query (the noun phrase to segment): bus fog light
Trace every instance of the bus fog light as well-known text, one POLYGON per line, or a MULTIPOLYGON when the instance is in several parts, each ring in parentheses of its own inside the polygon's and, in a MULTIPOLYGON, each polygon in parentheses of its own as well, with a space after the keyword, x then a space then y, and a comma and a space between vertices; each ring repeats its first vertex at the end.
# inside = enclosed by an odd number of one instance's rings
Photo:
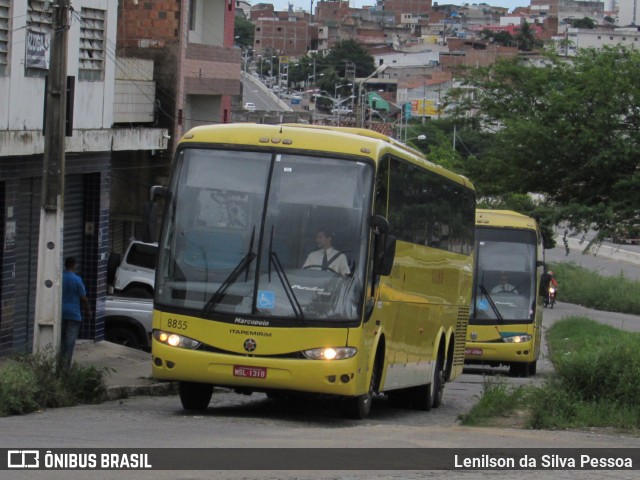
POLYGON ((339 360, 353 358, 356 354, 358 349, 351 347, 327 347, 325 348, 321 348, 305 350, 302 353, 306 358, 314 360, 339 360))
POLYGON ((348 383, 350 380, 350 376, 345 374, 342 374, 340 378, 342 383, 348 383))
POLYGON ((527 334, 522 334, 524 335, 515 335, 502 338, 503 342, 510 343, 521 343, 529 341, 532 339, 532 336, 527 334))

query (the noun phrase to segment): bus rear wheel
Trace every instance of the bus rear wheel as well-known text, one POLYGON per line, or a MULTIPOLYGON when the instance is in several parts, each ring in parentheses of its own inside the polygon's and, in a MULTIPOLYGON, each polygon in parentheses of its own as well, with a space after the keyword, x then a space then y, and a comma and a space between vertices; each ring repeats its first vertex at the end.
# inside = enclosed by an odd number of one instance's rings
POLYGON ((427 411, 441 406, 444 388, 444 379, 443 362, 442 358, 438 356, 430 384, 412 388, 412 404, 415 409, 427 411))
POLYGON ((204 410, 209 406, 213 391, 213 385, 191 382, 179 382, 179 393, 182 405, 185 410, 198 411, 204 410))

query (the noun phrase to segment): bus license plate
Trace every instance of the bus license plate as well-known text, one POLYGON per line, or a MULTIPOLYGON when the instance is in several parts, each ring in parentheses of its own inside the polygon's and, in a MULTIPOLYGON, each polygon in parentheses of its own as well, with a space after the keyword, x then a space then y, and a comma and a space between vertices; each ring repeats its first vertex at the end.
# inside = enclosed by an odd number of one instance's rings
POLYGON ((256 378, 264 379, 267 375, 267 368, 261 367, 251 367, 234 365, 233 370, 233 375, 237 377, 256 378))
POLYGON ((465 355, 481 355, 483 354, 483 350, 480 348, 466 348, 465 351, 465 355))

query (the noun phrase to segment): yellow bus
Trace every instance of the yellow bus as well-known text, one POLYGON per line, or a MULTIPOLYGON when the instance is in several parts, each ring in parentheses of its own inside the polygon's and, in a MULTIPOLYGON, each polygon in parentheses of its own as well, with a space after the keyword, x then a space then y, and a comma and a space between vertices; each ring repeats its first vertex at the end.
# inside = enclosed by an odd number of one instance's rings
POLYGON ((168 187, 152 187, 152 197, 164 197, 165 206, 159 244, 152 335, 153 377, 178 382, 182 406, 189 411, 207 409, 214 385, 245 394, 263 392, 272 397, 294 393, 324 394, 339 397, 345 416, 363 419, 369 413, 373 396, 383 392, 412 400, 415 408, 429 409, 440 404, 444 382, 456 378, 464 364, 464 344, 473 278, 475 192, 469 181, 427 161, 419 152, 381 134, 363 129, 293 125, 260 125, 247 123, 196 127, 185 134, 178 144, 168 187))
POLYGON ((476 244, 474 292, 465 350, 465 360, 467 364, 483 364, 493 366, 509 365, 511 375, 518 376, 535 375, 540 352, 543 303, 539 293, 539 283, 543 270, 543 241, 537 223, 534 219, 512 211, 478 209, 476 213, 476 244))

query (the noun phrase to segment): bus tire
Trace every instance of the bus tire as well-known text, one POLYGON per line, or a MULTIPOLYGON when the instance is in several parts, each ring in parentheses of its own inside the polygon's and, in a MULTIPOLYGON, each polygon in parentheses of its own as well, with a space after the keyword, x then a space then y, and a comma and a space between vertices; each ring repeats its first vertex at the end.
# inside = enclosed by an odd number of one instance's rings
POLYGON ((443 362, 441 356, 438 356, 431 381, 429 384, 415 387, 411 390, 412 396, 412 404, 414 409, 426 411, 430 411, 433 407, 437 407, 441 404, 442 400, 444 385, 444 379, 443 362))
POLYGON ((537 372, 537 361, 534 361, 528 364, 528 372, 530 376, 535 376, 537 372))
POLYGON ((443 360, 441 356, 439 356, 436 365, 436 370, 433 381, 430 387, 430 395, 432 402, 432 408, 438 408, 442 404, 445 382, 444 377, 445 379, 443 364, 443 360))
POLYGON ((354 397, 347 397, 343 399, 342 408, 343 417, 361 420, 367 417, 370 413, 374 394, 376 387, 380 370, 377 361, 374 361, 373 368, 371 375, 368 392, 362 395, 354 397))
POLYGON ((529 363, 523 363, 517 362, 519 363, 511 363, 509 370, 509 376, 514 377, 521 377, 525 378, 529 376, 530 371, 529 367, 529 363))
POLYGON ((213 391, 213 385, 191 382, 179 382, 179 393, 182 405, 185 410, 196 411, 200 411, 204 410, 208 407, 213 391))
POLYGON ((117 344, 136 349, 141 349, 141 343, 137 335, 132 329, 122 326, 117 326, 115 327, 107 327, 105 333, 105 340, 117 344))

